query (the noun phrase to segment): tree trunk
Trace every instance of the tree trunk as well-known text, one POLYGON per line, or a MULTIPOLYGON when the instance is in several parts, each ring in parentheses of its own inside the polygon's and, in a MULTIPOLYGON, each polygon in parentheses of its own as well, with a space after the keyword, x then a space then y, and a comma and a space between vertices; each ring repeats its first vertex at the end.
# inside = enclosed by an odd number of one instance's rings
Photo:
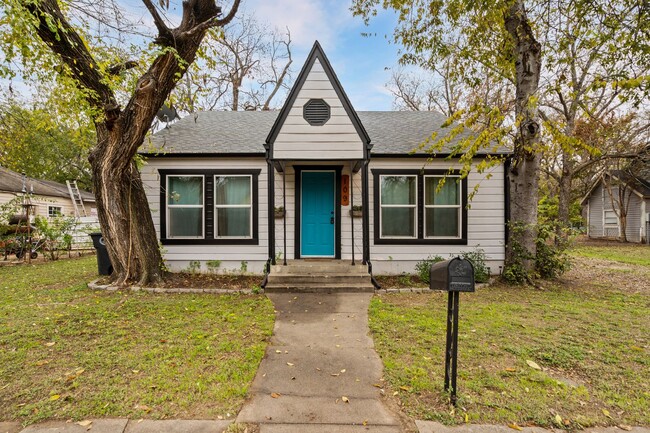
MULTIPOLYGON (((90 158, 93 171, 93 179, 99 220, 113 269, 112 279, 115 284, 122 285, 130 281, 141 285, 158 281, 163 277, 162 259, 147 199, 139 172, 134 161, 123 168, 107 155, 111 146, 97 148, 90 158)), ((99 140, 118 141, 120 137, 110 135, 98 128, 104 136, 98 136, 99 140)))
POLYGON ((505 26, 512 38, 516 77, 516 115, 518 130, 515 140, 511 168, 508 174, 510 193, 510 205, 509 244, 506 249, 506 268, 520 264, 529 276, 533 274, 535 264, 538 208, 540 159, 538 153, 538 147, 540 127, 536 105, 532 100, 538 90, 541 68, 541 46, 536 40, 527 18, 522 0, 517 0, 507 12, 505 18, 505 26))
MULTIPOLYGON (((36 2, 26 2, 25 7, 35 19, 37 35, 68 65, 72 77, 81 88, 87 91, 85 95, 90 105, 102 115, 96 118, 97 144, 89 156, 92 168, 98 216, 114 272, 111 279, 119 285, 129 282, 144 284, 158 281, 161 276, 162 259, 157 243, 157 238, 140 174, 134 161, 138 148, 142 145, 154 117, 178 81, 195 58, 200 44, 209 28, 224 25, 232 20, 241 0, 235 0, 229 14, 222 19, 215 18, 222 12, 213 0, 187 0, 183 2, 183 12, 181 24, 173 29, 169 29, 151 0, 143 0, 159 33, 154 43, 165 48, 154 60, 147 71, 140 77, 128 102, 123 109, 119 106, 113 91, 107 84, 111 69, 103 72, 84 41, 69 23, 57 0, 41 0, 36 2)), ((138 62, 127 62, 133 67, 138 62)))
POLYGON ((562 158, 562 171, 559 178, 558 185, 558 222, 556 232, 558 239, 566 240, 568 236, 568 232, 565 229, 570 226, 571 187, 573 180, 573 170, 571 166, 572 162, 569 154, 563 151, 562 158))

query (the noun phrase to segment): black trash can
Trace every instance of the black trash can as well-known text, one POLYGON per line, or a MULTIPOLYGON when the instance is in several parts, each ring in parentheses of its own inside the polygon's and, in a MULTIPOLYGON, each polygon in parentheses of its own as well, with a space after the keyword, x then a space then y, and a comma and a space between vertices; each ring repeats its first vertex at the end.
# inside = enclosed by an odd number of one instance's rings
POLYGON ((97 252, 97 256, 98 270, 99 275, 112 275, 113 270, 105 243, 101 232, 89 233, 91 237, 95 248, 97 252))

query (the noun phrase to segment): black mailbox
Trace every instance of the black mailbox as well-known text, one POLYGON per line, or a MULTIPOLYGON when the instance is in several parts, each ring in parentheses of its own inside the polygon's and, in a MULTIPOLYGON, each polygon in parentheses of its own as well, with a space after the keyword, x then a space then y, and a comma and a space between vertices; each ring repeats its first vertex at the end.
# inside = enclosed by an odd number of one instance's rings
POLYGON ((451 259, 439 262, 433 264, 430 269, 430 290, 440 290, 452 292, 475 292, 474 269, 472 263, 468 260, 458 257, 451 259))

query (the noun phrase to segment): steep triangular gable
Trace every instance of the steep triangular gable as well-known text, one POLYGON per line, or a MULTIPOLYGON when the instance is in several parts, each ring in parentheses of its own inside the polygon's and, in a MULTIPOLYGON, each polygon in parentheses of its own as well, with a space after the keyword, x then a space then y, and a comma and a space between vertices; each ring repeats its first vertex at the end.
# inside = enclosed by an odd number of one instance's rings
POLYGON ((309 160, 314 159, 325 160, 355 160, 366 159, 368 155, 370 139, 345 93, 319 43, 316 41, 289 95, 266 140, 270 150, 271 159, 286 160, 309 160), (310 101, 325 101, 329 109, 330 117, 323 125, 311 125, 303 116, 304 107, 310 101))

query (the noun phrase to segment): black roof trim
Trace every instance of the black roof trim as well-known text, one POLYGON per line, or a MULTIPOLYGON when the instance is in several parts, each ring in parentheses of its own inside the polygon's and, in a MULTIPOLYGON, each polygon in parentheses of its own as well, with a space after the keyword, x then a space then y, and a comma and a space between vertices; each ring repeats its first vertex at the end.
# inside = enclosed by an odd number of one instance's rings
POLYGON ((288 96, 288 97, 266 139, 266 143, 272 146, 294 103, 297 98, 299 92, 302 88, 311 69, 317 58, 318 59, 341 101, 357 132, 362 139, 368 150, 370 147, 370 138, 362 124, 356 112, 352 106, 321 46, 316 40, 297 79, 288 96))
POLYGON ((189 158, 194 157, 198 158, 211 157, 230 157, 228 158, 237 157, 246 157, 265 158, 265 152, 260 152, 258 153, 139 153, 139 155, 148 158, 189 158))
MULTIPOLYGON (((372 158, 397 158, 401 159, 410 158, 416 159, 427 158, 443 158, 452 157, 452 155, 453 154, 445 153, 430 154, 424 153, 408 154, 386 153, 372 153, 372 158)), ((509 157, 512 153, 488 153, 484 154, 478 154, 474 155, 474 158, 501 157, 505 158, 509 157)), ((459 158, 465 154, 457 154, 453 156, 455 158, 459 158)))

